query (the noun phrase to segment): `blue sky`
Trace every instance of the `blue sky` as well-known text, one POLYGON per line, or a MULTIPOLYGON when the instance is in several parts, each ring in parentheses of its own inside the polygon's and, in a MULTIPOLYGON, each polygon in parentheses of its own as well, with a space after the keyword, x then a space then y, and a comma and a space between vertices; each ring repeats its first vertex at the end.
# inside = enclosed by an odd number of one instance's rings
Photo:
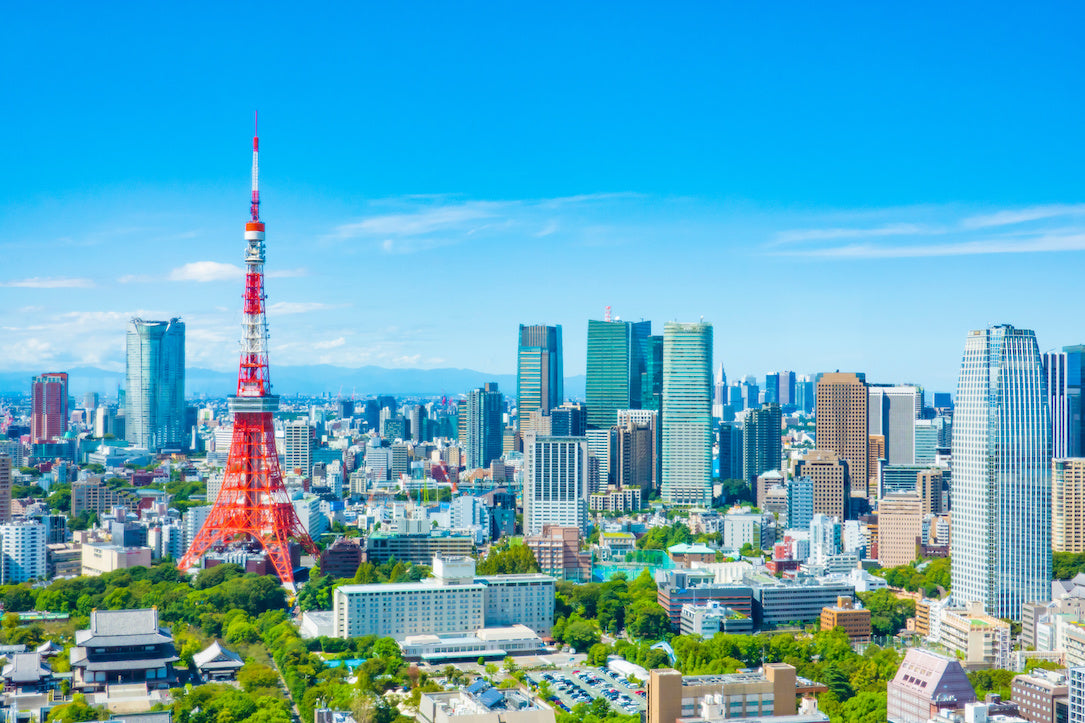
POLYGON ((600 318, 607 303, 621 317, 713 321, 717 356, 732 377, 777 369, 866 371, 873 381, 918 381, 933 389, 953 388, 966 330, 1004 321, 1035 330, 1044 349, 1085 341, 1076 292, 1085 248, 1081 10, 1076 5, 942 4, 385 3, 302 8, 296 4, 70 4, 10 6, 0 29, 0 259, 0 369, 46 369, 85 363, 121 369, 125 319, 181 315, 188 324, 190 365, 224 369, 236 364, 243 226, 247 212, 252 111, 260 109, 263 216, 267 222, 272 365, 322 362, 351 366, 457 366, 508 374, 514 369, 516 324, 545 321, 564 325, 567 373, 583 373, 586 319, 600 318))

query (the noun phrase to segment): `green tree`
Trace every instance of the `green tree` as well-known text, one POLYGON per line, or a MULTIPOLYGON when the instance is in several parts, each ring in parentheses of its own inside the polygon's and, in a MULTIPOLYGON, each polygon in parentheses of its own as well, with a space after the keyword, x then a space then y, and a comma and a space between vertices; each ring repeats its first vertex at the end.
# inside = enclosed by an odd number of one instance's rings
POLYGON ((588 621, 579 619, 565 623, 563 635, 563 641, 579 652, 586 652, 591 646, 600 642, 600 633, 596 625, 588 621))
POLYGON ((477 563, 477 574, 482 575, 511 574, 519 574, 539 572, 540 568, 534 554, 530 548, 523 544, 511 545, 504 549, 492 548, 486 558, 477 563))
POLYGON ((72 702, 54 707, 50 712, 47 719, 48 723, 79 723, 85 721, 105 720, 110 715, 105 708, 92 706, 87 703, 85 697, 81 694, 76 694, 72 702))
POLYGON ((609 647, 600 643, 591 646, 588 652, 586 661, 588 665, 600 667, 606 665, 610 651, 609 647))

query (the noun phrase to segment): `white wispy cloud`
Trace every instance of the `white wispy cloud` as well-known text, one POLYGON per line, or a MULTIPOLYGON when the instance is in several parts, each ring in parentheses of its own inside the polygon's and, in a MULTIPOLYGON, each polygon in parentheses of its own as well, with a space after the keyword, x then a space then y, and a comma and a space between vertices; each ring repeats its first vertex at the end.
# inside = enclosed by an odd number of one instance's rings
POLYGON ((360 221, 338 225, 333 231, 333 237, 344 240, 369 237, 406 236, 418 236, 452 228, 460 228, 478 221, 493 218, 504 205, 498 202, 473 202, 465 204, 424 208, 408 213, 388 214, 370 217, 360 221))
POLYGON ((961 227, 968 229, 979 229, 1013 225, 1061 217, 1085 215, 1085 204, 1051 204, 1018 209, 1004 210, 988 214, 972 216, 962 220, 961 227))
POLYGON ((167 278, 172 281, 184 281, 209 282, 239 279, 244 273, 241 268, 232 264, 212 261, 198 261, 188 263, 171 271, 167 278))
POLYGON ((803 242, 858 238, 883 237, 913 235, 927 235, 944 232, 943 229, 912 223, 896 223, 872 228, 848 228, 844 227, 826 228, 813 228, 782 231, 776 234, 773 244, 778 245, 803 242))
POLYGON ((994 254, 1010 254, 1085 251, 1085 233, 1061 235, 1042 235, 1034 238, 986 239, 937 244, 893 245, 855 244, 824 248, 795 250, 784 253, 788 255, 825 258, 864 259, 918 258, 994 254))
POLYGON ((346 339, 343 337, 338 337, 334 339, 317 342, 312 344, 312 348, 323 350, 339 348, 346 344, 346 339))
POLYGON ((39 277, 32 277, 30 278, 0 282, 0 286, 23 288, 53 289, 62 288, 93 288, 95 285, 91 279, 85 278, 39 277))

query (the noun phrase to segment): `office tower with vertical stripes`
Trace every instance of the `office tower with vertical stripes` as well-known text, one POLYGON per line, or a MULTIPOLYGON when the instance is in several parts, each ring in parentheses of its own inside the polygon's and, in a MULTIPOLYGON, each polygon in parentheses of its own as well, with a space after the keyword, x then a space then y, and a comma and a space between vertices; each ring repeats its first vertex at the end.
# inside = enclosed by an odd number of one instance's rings
POLYGON ((816 386, 816 422, 815 443, 818 450, 830 450, 847 462, 850 478, 850 498, 866 498, 868 494, 868 483, 866 472, 868 465, 868 391, 864 376, 859 374, 834 372, 821 374, 816 386))
POLYGON ((1080 446, 1080 431, 1074 428, 1075 415, 1080 420, 1080 386, 1075 387, 1071 382, 1070 354, 1063 352, 1045 352, 1042 357, 1047 386, 1049 407, 1051 419, 1051 453, 1054 458, 1080 457, 1082 453, 1080 446))
POLYGON ((545 416, 564 401, 563 379, 562 326, 532 325, 520 325, 517 362, 517 428, 524 432, 523 424, 529 420, 532 412, 540 410, 545 416))
POLYGON ((583 437, 542 436, 531 432, 525 437, 523 488, 524 512, 524 532, 528 535, 542 534, 544 524, 578 528, 583 535, 587 533, 589 489, 589 461, 588 440, 583 437))
POLYGON ((1023 603, 1049 601, 1051 592, 1051 470, 1049 400, 1043 364, 1034 331, 999 325, 969 332, 964 349, 954 411, 952 495, 953 505, 953 532, 951 540, 951 576, 953 600, 962 603, 981 603, 988 614, 1019 621, 1023 603))
POLYGON ((642 379, 651 374, 645 357, 652 351, 651 321, 634 322, 589 320, 587 338, 586 398, 588 428, 609 430, 616 422, 617 409, 642 408, 642 379))
POLYGON ((667 322, 664 327, 662 468, 661 497, 667 503, 710 506, 712 502, 712 451, 713 435, 711 411, 713 330, 711 324, 667 322))

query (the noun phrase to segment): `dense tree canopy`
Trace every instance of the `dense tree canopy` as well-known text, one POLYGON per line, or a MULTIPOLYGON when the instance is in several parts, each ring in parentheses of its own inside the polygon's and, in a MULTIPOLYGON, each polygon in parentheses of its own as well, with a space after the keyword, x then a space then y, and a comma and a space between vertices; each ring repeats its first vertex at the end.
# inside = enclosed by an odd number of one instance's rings
POLYGON ((949 558, 938 558, 930 560, 921 561, 908 565, 891 568, 879 571, 890 586, 907 590, 911 592, 922 592, 925 596, 935 598, 943 597, 950 589, 950 570, 951 564, 949 558))
POLYGON ((518 574, 539 572, 540 568, 534 554, 530 548, 523 544, 518 544, 500 548, 491 549, 489 555, 477 563, 477 571, 479 575, 518 574))

